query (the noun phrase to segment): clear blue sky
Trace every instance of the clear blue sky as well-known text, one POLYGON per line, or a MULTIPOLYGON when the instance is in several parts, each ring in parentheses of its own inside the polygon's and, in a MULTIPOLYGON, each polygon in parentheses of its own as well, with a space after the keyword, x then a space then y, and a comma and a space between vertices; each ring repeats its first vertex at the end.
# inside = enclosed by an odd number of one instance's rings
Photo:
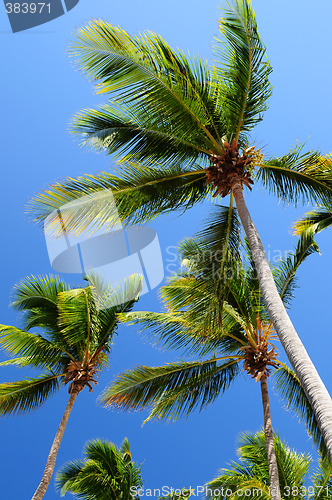
MULTIPOLYGON (((91 84, 73 66, 66 52, 73 30, 93 18, 102 18, 132 33, 148 29, 159 33, 171 44, 212 59, 211 42, 217 31, 220 0, 171 0, 167 2, 122 0, 82 0, 69 14, 38 28, 12 35, 3 5, 0 11, 0 42, 2 47, 1 110, 1 236, 1 323, 19 325, 19 318, 8 307, 10 290, 16 282, 28 275, 52 272, 41 229, 28 222, 23 210, 29 197, 52 182, 65 177, 114 167, 113 159, 79 148, 67 131, 68 121, 77 110, 102 103, 102 97, 94 95, 91 84)), ((143 474, 147 489, 171 484, 175 487, 200 485, 213 478, 218 469, 234 458, 237 436, 243 431, 257 431, 263 424, 259 385, 244 376, 224 396, 202 413, 195 412, 188 419, 172 424, 153 422, 141 427, 146 413, 127 414, 107 411, 96 404, 97 396, 115 374, 136 364, 157 365, 177 358, 177 352, 161 352, 141 340, 134 327, 122 326, 115 341, 109 371, 102 376, 93 394, 85 390, 76 402, 59 452, 56 469, 66 461, 80 457, 84 443, 89 439, 101 437, 119 444, 126 435, 129 439, 134 459, 144 463, 143 474)), ((306 0, 255 0, 254 4, 262 38, 265 42, 274 72, 271 79, 275 89, 264 122, 254 132, 253 137, 269 154, 284 154, 297 139, 306 140, 308 148, 320 148, 324 154, 331 150, 331 46, 330 27, 332 4, 326 0, 313 3, 306 0)), ((48 452, 68 398, 66 388, 52 398, 39 410, 29 415, 1 420, 1 500, 28 500, 39 482, 48 452)), ((331 392, 331 335, 330 314, 331 252, 332 234, 327 233, 317 238, 323 255, 311 257, 300 270, 300 284, 291 312, 296 327, 323 379, 331 392)), ((284 207, 259 188, 247 197, 252 214, 262 235, 265 248, 270 251, 291 249, 295 241, 290 230, 292 222, 304 212, 304 208, 284 207)), ((198 229, 204 210, 198 208, 182 217, 170 216, 155 222, 167 265, 167 249, 198 229)), ((301 451, 313 452, 303 426, 284 410, 278 399, 271 394, 273 426, 289 444, 301 451)), ((155 292, 141 298, 139 308, 159 310, 155 292)), ((1 368, 1 381, 10 381, 25 375, 23 370, 1 368)), ((44 499, 57 499, 53 481, 44 499)))

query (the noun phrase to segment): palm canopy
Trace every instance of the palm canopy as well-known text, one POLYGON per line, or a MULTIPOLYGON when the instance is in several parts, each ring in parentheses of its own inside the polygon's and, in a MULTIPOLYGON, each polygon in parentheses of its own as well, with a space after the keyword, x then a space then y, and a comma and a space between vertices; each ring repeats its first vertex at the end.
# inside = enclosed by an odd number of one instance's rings
MULTIPOLYGON (((268 463, 265 445, 264 431, 253 434, 242 434, 238 450, 239 460, 231 463, 229 468, 221 469, 215 479, 206 484, 206 500, 212 500, 222 499, 226 497, 222 492, 232 490, 232 497, 229 493, 227 496, 239 500, 245 493, 245 497, 250 499, 255 498, 270 499, 268 463)), ((330 498, 330 490, 332 483, 332 466, 329 461, 320 459, 318 466, 309 478, 309 470, 312 463, 311 457, 306 454, 299 453, 285 445, 278 436, 274 435, 274 442, 279 472, 281 498, 298 500, 302 498, 316 500, 330 498), (311 486, 307 486, 309 480, 311 486)))
MULTIPOLYGON (((82 111, 73 119, 72 130, 81 137, 84 144, 120 156, 120 167, 113 173, 104 172, 63 181, 32 199, 29 209, 37 221, 43 221, 55 210, 86 195, 91 196, 104 190, 112 190, 122 220, 141 223, 164 213, 177 209, 184 210, 211 195, 211 186, 207 185, 207 168, 215 155, 223 155, 227 144, 233 142, 248 157, 253 178, 284 200, 293 203, 311 200, 318 202, 331 199, 332 187, 331 159, 320 157, 320 152, 304 152, 299 145, 281 157, 264 159, 260 151, 250 148, 250 131, 261 119, 271 92, 269 77, 271 71, 264 45, 259 36, 255 15, 250 0, 236 0, 225 12, 219 23, 220 37, 214 41, 215 64, 211 66, 199 56, 190 57, 178 50, 174 50, 158 35, 150 32, 133 37, 121 29, 101 20, 92 21, 87 27, 79 29, 72 50, 78 64, 96 84, 98 92, 107 94, 108 102, 99 109, 82 111)), ((109 205, 95 207, 94 203, 87 203, 75 217, 65 217, 66 229, 80 232, 88 227, 97 229, 105 223, 113 224, 109 205)))
MULTIPOLYGON (((0 414, 5 415, 28 412, 38 407, 62 385, 69 383, 69 393, 79 392, 87 385, 90 391, 96 382, 96 375, 107 362, 108 355, 111 349, 112 340, 118 326, 117 313, 128 311, 132 308, 135 300, 121 305, 104 309, 97 309, 93 291, 93 284, 84 288, 72 288, 57 276, 31 276, 19 283, 14 290, 12 306, 17 310, 22 312, 23 329, 5 325, 0 325, 0 345, 14 358, 4 362, 0 365, 15 365, 19 367, 27 366, 41 370, 41 375, 14 382, 0 384, 0 414)), ((140 284, 132 278, 131 286, 136 287, 140 284)))
MULTIPOLYGON (((325 449, 309 404, 301 411, 307 400, 298 379, 293 372, 277 359, 277 351, 272 343, 274 332, 262 300, 249 248, 244 262, 230 244, 220 252, 216 248, 213 252, 202 235, 208 235, 206 230, 201 233, 201 237, 185 240, 181 247, 181 254, 187 270, 171 277, 168 284, 162 288, 161 294, 167 312, 130 312, 119 315, 123 321, 142 325, 142 331, 146 331, 163 347, 181 349, 191 356, 200 355, 198 360, 173 362, 160 367, 139 366, 118 376, 113 385, 106 389, 100 400, 106 405, 113 405, 122 409, 135 409, 152 408, 149 418, 166 418, 176 420, 179 416, 187 415, 195 408, 203 409, 225 391, 241 373, 243 363, 247 372, 257 380, 268 375, 272 368, 278 368, 280 393, 285 397, 288 407, 298 412, 305 422, 316 443, 325 449), (261 366, 252 362, 260 349, 264 350, 265 362, 261 366), (288 396, 290 391, 294 394, 296 388, 298 396, 296 400, 288 396)), ((285 303, 289 304, 296 285, 295 273, 300 264, 312 253, 318 250, 317 245, 308 234, 300 239, 294 253, 285 257, 274 270, 280 294, 285 303)), ((238 237, 235 232, 227 241, 238 237)), ((233 209, 233 224, 237 214, 233 209)), ((228 208, 221 207, 222 212, 228 212, 228 208)))
POLYGON ((56 477, 56 488, 63 496, 68 492, 74 494, 77 499, 86 500, 130 500, 135 497, 131 494, 142 486, 141 470, 141 466, 132 461, 132 457, 128 441, 126 438, 119 448, 112 443, 98 440, 91 441, 86 444, 84 451, 85 456, 84 460, 78 460, 67 463, 61 468, 56 477))

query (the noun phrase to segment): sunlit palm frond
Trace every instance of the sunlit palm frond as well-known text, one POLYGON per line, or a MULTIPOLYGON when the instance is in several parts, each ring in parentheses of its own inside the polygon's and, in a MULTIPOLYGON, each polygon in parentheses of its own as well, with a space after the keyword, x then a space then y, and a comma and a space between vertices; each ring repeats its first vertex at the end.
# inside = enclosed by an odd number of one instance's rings
POLYGON ((35 367, 47 368, 50 367, 54 370, 61 362, 63 357, 67 358, 68 354, 63 345, 60 338, 58 343, 49 341, 40 335, 21 330, 12 326, 0 325, 0 346, 10 354, 22 357, 26 359, 30 359, 30 364, 35 367))
POLYGON ((105 405, 129 410, 146 408, 152 405, 159 418, 178 416, 183 413, 187 413, 196 406, 202 408, 211 402, 228 387, 239 370, 235 360, 220 363, 216 357, 206 361, 170 363, 161 367, 151 367, 139 366, 118 376, 113 384, 105 390, 101 397, 101 402, 105 405), (167 400, 168 396, 174 400, 167 400))
POLYGON ((230 142, 234 137, 244 142, 244 133, 252 129, 262 118, 262 114, 267 108, 267 101, 271 94, 271 86, 268 78, 272 70, 266 57, 265 48, 258 33, 257 24, 251 1, 247 0, 235 0, 225 11, 220 23, 220 31, 223 38, 216 41, 215 48, 218 77, 220 104, 227 118, 227 138, 230 142))
MULTIPOLYGON (((231 195, 231 200, 229 206, 224 206, 218 205, 208 216, 201 230, 197 233, 196 238, 202 247, 201 251, 205 253, 208 251, 211 256, 218 257, 221 262, 222 251, 227 249, 232 252, 235 256, 239 258, 239 248, 241 244, 240 234, 241 224, 237 213, 237 209, 233 206, 233 200, 231 195)), ((184 241, 183 247, 180 243, 179 249, 183 257, 188 259, 197 257, 197 253, 191 256, 190 255, 184 241)))
POLYGON ((302 153, 303 146, 300 144, 283 157, 272 158, 261 165, 257 173, 257 177, 268 190, 284 202, 296 205, 300 202, 305 203, 309 202, 322 203, 331 201, 332 197, 332 162, 329 156, 324 157, 318 152, 312 152, 302 153))
POLYGON ((12 307, 17 310, 24 311, 22 318, 24 327, 27 331, 34 327, 39 327, 47 329, 54 329, 57 319, 57 294, 70 288, 60 277, 51 275, 45 275, 43 276, 29 276, 14 286, 12 294, 12 307))
POLYGON ((99 151, 105 151, 109 154, 113 154, 137 161, 143 161, 154 157, 160 160, 182 163, 194 160, 198 161, 208 155, 209 151, 202 146, 195 144, 196 140, 183 131, 175 130, 170 125, 165 117, 159 113, 157 119, 150 116, 148 112, 144 113, 135 113, 134 107, 116 109, 116 105, 106 104, 97 109, 88 109, 82 111, 73 118, 72 131, 80 137, 82 145, 89 146, 99 151))
POLYGON ((204 366, 204 370, 191 374, 188 379, 177 386, 166 389, 159 399, 154 402, 151 412, 146 421, 155 418, 176 421, 179 417, 183 416, 187 417, 197 407, 200 411, 213 402, 227 390, 236 377, 241 371, 238 361, 242 358, 236 355, 234 360, 231 355, 228 360, 214 366, 214 360, 210 360, 211 366, 204 366))
POLYGON ((0 384, 0 415, 22 414, 38 408, 58 389, 59 385, 58 378, 62 375, 55 375, 51 373, 47 373, 35 378, 30 378, 20 381, 0 384))
MULTIPOLYGON (((206 184, 206 177, 205 170, 196 165, 190 165, 183 167, 176 165, 162 165, 158 163, 154 163, 147 165, 132 164, 127 162, 122 165, 118 176, 106 172, 95 175, 87 175, 74 179, 69 179, 53 186, 30 201, 28 209, 33 215, 35 220, 42 222, 56 210, 61 209, 67 232, 79 233, 87 229, 96 230, 107 225, 111 228, 118 224, 118 215, 123 223, 142 223, 153 219, 158 215, 179 209, 184 211, 196 202, 205 198, 209 193, 206 184)), ((63 230, 59 224, 56 229, 56 234, 61 234, 63 230)))
POLYGON ((312 476, 312 482, 314 490, 312 497, 313 500, 328 500, 331 498, 332 480, 332 464, 328 457, 324 459, 320 458, 318 465, 312 476))
POLYGON ((80 67, 98 83, 97 88, 100 92, 110 93, 113 98, 133 107, 142 116, 149 114, 150 120, 160 123, 164 120, 176 136, 185 128, 189 141, 193 136, 197 143, 213 146, 218 143, 209 130, 211 128, 216 135, 216 129, 211 112, 212 105, 208 83, 211 78, 205 64, 197 56, 192 64, 182 52, 173 50, 160 36, 150 32, 143 35, 131 36, 122 29, 100 20, 91 22, 87 27, 79 29, 72 50, 80 67))
POLYGON ((200 356, 211 355, 217 351, 230 354, 236 352, 243 344, 243 334, 236 331, 232 331, 232 337, 223 334, 222 330, 211 331, 207 334, 197 323, 193 325, 186 319, 186 313, 182 312, 169 312, 159 313, 143 311, 139 311, 121 315, 120 314, 119 319, 124 322, 140 326, 140 332, 149 340, 153 340, 158 347, 169 349, 180 349, 187 355, 199 354, 200 356))
POLYGON ((94 344, 96 333, 99 327, 99 319, 96 311, 96 307, 90 287, 76 289, 65 292, 61 292, 58 296, 58 324, 62 334, 69 344, 75 346, 76 344, 80 345, 82 350, 90 343, 94 344))
POLYGON ((324 206, 320 206, 313 210, 306 213, 304 217, 295 223, 293 227, 295 234, 300 235, 307 232, 312 232, 316 234, 327 228, 332 226, 332 207, 324 206))

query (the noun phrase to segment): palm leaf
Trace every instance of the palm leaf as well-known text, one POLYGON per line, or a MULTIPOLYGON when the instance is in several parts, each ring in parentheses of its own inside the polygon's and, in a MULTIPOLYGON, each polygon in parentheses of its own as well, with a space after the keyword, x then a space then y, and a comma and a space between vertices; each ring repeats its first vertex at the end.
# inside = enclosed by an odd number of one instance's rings
POLYGON ((328 156, 322 157, 319 152, 314 152, 302 153, 303 146, 300 144, 283 157, 273 158, 261 165, 257 173, 257 177, 269 191, 285 202, 294 204, 295 206, 300 202, 305 203, 310 202, 321 203, 328 202, 332 196, 332 177, 331 158, 328 156))
POLYGON ((12 301, 11 306, 20 311, 24 311, 23 317, 23 321, 25 329, 29 330, 34 327, 41 327, 50 330, 56 329, 57 315, 57 309, 58 293, 65 291, 70 289, 69 285, 64 282, 60 277, 51 275, 43 276, 29 276, 14 286, 12 294, 12 301))
POLYGON ((332 225, 332 211, 331 207, 325 206, 327 207, 321 206, 313 210, 306 213, 305 216, 294 224, 295 234, 300 235, 306 232, 312 232, 316 234, 329 227, 332 225))
POLYGON ((331 495, 332 483, 332 464, 328 457, 325 457, 325 459, 320 458, 319 462, 318 467, 312 476, 312 481, 314 488, 314 493, 311 497, 315 500, 326 500, 330 499, 331 495))
POLYGON ((57 344, 46 339, 40 335, 35 334, 21 330, 12 326, 0 325, 0 343, 1 347, 11 354, 17 355, 25 359, 29 359, 32 366, 46 368, 51 367, 54 369, 66 358, 69 363, 70 358, 70 354, 64 349, 61 341, 57 344))
POLYGON ((8 383, 4 383, 0 384, 0 415, 23 414, 38 408, 58 389, 59 385, 57 378, 61 376, 48 373, 47 373, 35 378, 28 378, 24 380, 8 383))
POLYGON ((158 416, 158 418, 175 418, 183 413, 187 414, 195 407, 199 405, 201 409, 212 401, 227 389, 239 370, 238 366, 232 360, 225 363, 219 364, 217 358, 204 361, 171 363, 161 367, 151 367, 139 366, 118 376, 113 384, 105 390, 101 397, 101 402, 107 406, 111 405, 123 409, 143 409, 153 404, 152 416, 158 416))
MULTIPOLYGON (((35 220, 42 222, 56 210, 62 208, 61 213, 66 227, 66 231, 81 232, 87 228, 91 231, 107 226, 112 227, 118 223, 117 215, 128 223, 142 223, 153 219, 158 215, 179 209, 184 210, 191 207, 196 201, 202 200, 208 195, 209 191, 206 187, 206 177, 205 170, 195 165, 191 165, 184 167, 170 164, 163 166, 157 163, 142 165, 126 163, 122 165, 119 177, 106 172, 96 175, 87 175, 74 179, 70 179, 60 184, 56 184, 30 201, 28 210, 33 213, 35 220)), ((63 229, 59 224, 55 230, 56 234, 62 234, 63 229)), ((53 215, 55 225, 57 216, 53 215)))
POLYGON ((111 106, 107 104, 102 106, 98 109, 90 109, 84 110, 74 117, 72 131, 81 138, 82 145, 89 146, 99 151, 105 151, 109 154, 124 155, 128 159, 139 161, 147 160, 153 157, 167 161, 183 163, 187 161, 198 160, 211 153, 207 150, 195 144, 195 140, 182 132, 173 129, 164 117, 159 114, 157 118, 150 116, 148 112, 141 115, 139 112, 135 113, 134 107, 117 109, 115 105, 111 106))
POLYGON ((227 137, 229 141, 235 137, 237 141, 242 133, 241 143, 244 139, 244 132, 251 130, 262 118, 262 114, 267 108, 267 101, 271 94, 271 87, 268 78, 272 70, 265 55, 265 48, 258 34, 256 19, 251 2, 247 0, 236 0, 225 12, 219 26, 223 39, 217 39, 215 46, 215 51, 217 59, 217 68, 220 102, 227 120, 227 137))
POLYGON ((218 145, 209 128, 217 129, 213 114, 213 87, 209 86, 210 76, 205 64, 197 56, 192 63, 182 52, 176 52, 159 36, 153 33, 135 36, 131 36, 120 28, 111 25, 103 21, 93 21, 87 27, 78 30, 76 40, 73 45, 72 51, 79 65, 87 74, 98 82, 97 90, 110 93, 113 98, 133 108, 143 117, 148 115, 150 121, 160 124, 165 120, 169 129, 173 129, 174 135, 180 135, 195 139, 196 144, 218 145))
MULTIPOLYGON (((238 449, 239 461, 231 463, 228 468, 221 469, 217 478, 206 484, 207 494, 206 499, 212 499, 223 498, 219 491, 223 488, 224 490, 228 488, 234 493, 231 498, 240 499, 245 491, 245 497, 252 498, 262 497, 270 500, 269 483, 269 470, 266 449, 264 431, 260 431, 255 434, 243 434, 240 439, 240 445, 238 449)), ((308 455, 299 454, 289 448, 282 443, 279 436, 274 435, 274 446, 276 454, 278 466, 281 492, 287 493, 286 487, 290 489, 290 498, 294 499, 299 497, 291 493, 293 485, 299 491, 305 481, 311 461, 308 455)))

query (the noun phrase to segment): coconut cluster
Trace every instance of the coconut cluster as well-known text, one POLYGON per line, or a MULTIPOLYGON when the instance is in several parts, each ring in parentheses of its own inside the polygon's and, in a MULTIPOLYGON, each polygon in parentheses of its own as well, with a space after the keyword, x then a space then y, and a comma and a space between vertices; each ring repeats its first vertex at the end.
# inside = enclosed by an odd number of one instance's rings
POLYGON ((71 361, 68 365, 66 374, 65 379, 65 384, 71 382, 68 390, 69 394, 78 393, 82 391, 86 385, 91 393, 93 390, 92 384, 97 384, 96 375, 99 370, 95 363, 81 363, 77 361, 71 361))
POLYGON ((268 366, 277 367, 275 361, 277 358, 277 352, 275 347, 265 340, 264 340, 257 344, 257 347, 249 346, 242 347, 245 353, 246 358, 244 362, 244 370, 250 375, 258 381, 263 377, 268 377, 270 372, 268 366))
POLYGON ((251 186, 254 182, 251 178, 251 172, 253 160, 251 154, 250 154, 254 148, 247 149, 241 156, 237 147, 237 142, 234 138, 231 145, 227 142, 223 140, 223 147, 224 151, 221 155, 212 154, 210 158, 212 165, 206 169, 207 175, 206 184, 212 184, 216 189, 212 197, 219 195, 224 197, 229 194, 235 184, 239 183, 246 186, 251 190, 251 186))

